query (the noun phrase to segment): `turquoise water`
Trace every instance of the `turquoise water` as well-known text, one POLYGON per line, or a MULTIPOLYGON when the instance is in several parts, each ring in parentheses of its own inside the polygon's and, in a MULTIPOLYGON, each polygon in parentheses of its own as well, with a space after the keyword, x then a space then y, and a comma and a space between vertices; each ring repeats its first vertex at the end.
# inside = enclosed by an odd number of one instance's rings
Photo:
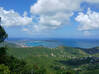
POLYGON ((86 48, 90 48, 99 46, 99 40, 95 40, 83 39, 58 39, 54 40, 34 40, 28 41, 28 40, 24 42, 23 41, 24 45, 29 46, 41 46, 54 48, 60 46, 64 46, 75 47, 86 48))
POLYGON ((75 47, 86 48, 90 48, 99 46, 99 39, 27 39, 21 38, 23 39, 13 39, 7 40, 15 43, 26 45, 24 46, 34 46, 32 47, 37 46, 41 46, 53 48, 60 46, 64 46, 75 47))
POLYGON ((34 41, 30 42, 26 41, 28 42, 24 43, 26 46, 39 46, 50 47, 54 48, 55 47, 61 46, 63 45, 59 42, 54 41, 56 42, 53 41, 49 42, 50 41, 34 41))

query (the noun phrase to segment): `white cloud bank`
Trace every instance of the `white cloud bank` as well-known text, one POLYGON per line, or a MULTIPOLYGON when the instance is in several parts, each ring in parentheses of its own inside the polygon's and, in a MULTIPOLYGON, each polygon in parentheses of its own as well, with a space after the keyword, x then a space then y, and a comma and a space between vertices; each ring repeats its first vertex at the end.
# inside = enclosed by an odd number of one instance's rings
POLYGON ((39 17, 38 24, 37 22, 35 26, 34 24, 34 28, 38 31, 39 31, 46 29, 56 29, 60 27, 61 25, 68 24, 67 22, 69 22, 71 16, 73 16, 73 12, 76 11, 80 10, 80 5, 82 2, 95 3, 99 3, 99 0, 38 0, 36 4, 35 2, 35 4, 31 6, 30 11, 33 15, 39 15, 39 17))
MULTIPOLYGON (((80 10, 80 6, 82 2, 95 3, 99 3, 99 0, 37 0, 37 3, 36 3, 30 7, 31 17, 28 17, 25 12, 22 17, 19 13, 18 13, 13 10, 7 10, 9 11, 2 9, 4 8, 0 7, 0 17, 2 17, 2 23, 3 25, 8 27, 13 26, 23 26, 27 25, 28 27, 23 29, 23 31, 36 31, 40 32, 39 31, 56 29, 63 25, 68 24, 69 21, 71 16, 73 16, 74 12, 75 11, 76 11, 80 10), (38 16, 40 17, 37 17, 38 16)), ((76 19, 78 22, 84 23, 83 22, 83 21, 81 22, 81 20, 79 21, 77 20, 78 17, 82 14, 85 15, 82 13, 80 14, 79 14, 77 18, 76 19)), ((92 27, 90 26, 91 27, 86 29, 86 30, 89 29, 92 27)), ((88 14, 87 14, 88 16, 90 15, 88 14)), ((83 27, 82 30, 84 29, 83 27)))
POLYGON ((38 2, 32 6, 31 7, 31 13, 40 14, 48 14, 60 12, 70 11, 78 9, 80 5, 81 0, 42 0, 38 0, 38 2), (73 1, 73 3, 71 2, 73 1), (71 5, 71 3, 72 3, 72 4, 71 5))
POLYGON ((23 16, 19 16, 21 15, 13 10, 7 10, 9 11, 2 9, 4 8, 0 7, 0 17, 2 17, 2 25, 7 27, 16 26, 22 26, 30 24, 32 22, 32 18, 28 17, 27 18, 26 11, 23 16))
POLYGON ((75 19, 76 21, 80 23, 79 30, 85 31, 92 30, 99 29, 99 13, 97 12, 91 11, 89 8, 86 14, 85 14, 81 12, 79 12, 79 14, 75 19))
POLYGON ((35 4, 31 6, 31 13, 37 15, 39 15, 40 16, 37 24, 39 24, 34 26, 34 27, 37 31, 41 30, 50 29, 56 29, 60 27, 62 25, 67 24, 67 22, 71 19, 69 18, 73 15, 73 11, 75 11, 79 9, 80 9, 80 2, 82 1, 78 0, 73 0, 73 2, 72 4, 72 0, 38 0, 36 4, 35 2, 35 4))

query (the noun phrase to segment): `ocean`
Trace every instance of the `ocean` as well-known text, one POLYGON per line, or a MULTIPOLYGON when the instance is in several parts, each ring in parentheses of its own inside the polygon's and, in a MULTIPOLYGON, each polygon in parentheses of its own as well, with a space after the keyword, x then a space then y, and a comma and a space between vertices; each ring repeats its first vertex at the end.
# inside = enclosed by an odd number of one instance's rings
POLYGON ((41 46, 45 47, 54 48, 59 46, 63 46, 74 47, 85 48, 89 48, 98 47, 99 45, 99 39, 59 39, 55 38, 51 39, 44 38, 42 39, 34 39, 30 38, 32 39, 26 38, 27 39, 23 38, 16 39, 18 38, 14 38, 12 39, 8 39, 9 42, 12 42, 17 44, 26 46, 30 47, 41 46))

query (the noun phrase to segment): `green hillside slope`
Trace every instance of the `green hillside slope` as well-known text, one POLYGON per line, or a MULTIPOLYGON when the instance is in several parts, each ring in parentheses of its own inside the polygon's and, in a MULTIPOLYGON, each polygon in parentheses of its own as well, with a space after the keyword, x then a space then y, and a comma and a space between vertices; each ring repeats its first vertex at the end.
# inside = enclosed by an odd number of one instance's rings
MULTIPOLYGON (((80 73, 86 72, 87 68, 91 67, 90 66, 90 61, 94 59, 96 59, 92 57, 93 56, 97 55, 95 53, 93 54, 91 54, 87 52, 88 50, 87 51, 81 50, 83 49, 69 47, 59 46, 61 47, 53 48, 38 47, 34 47, 18 48, 10 47, 8 51, 9 55, 12 55, 20 59, 22 59, 26 61, 31 67, 35 67, 36 66, 40 68, 45 68, 47 70, 47 74, 57 74, 58 71, 58 73, 60 72, 64 72, 69 70, 73 70, 74 74, 80 70, 82 71, 80 73), (70 62, 75 64, 76 65, 69 65, 69 63, 66 63, 68 61, 72 61, 70 62), (78 61, 82 63, 77 65, 76 64, 77 63, 79 63, 76 61, 82 59, 84 60, 78 61), (91 57, 90 60, 87 58, 90 57, 91 55, 92 59, 91 57), (60 62, 63 61, 65 62, 65 63, 60 62)), ((90 70, 88 69, 88 73, 90 73, 90 70)), ((97 65, 97 63, 95 63, 96 61, 93 63, 97 65)), ((91 65, 93 68, 93 64, 91 64, 91 65)), ((97 53, 98 56, 99 53, 97 53)), ((92 49, 91 50, 92 52, 92 49)))

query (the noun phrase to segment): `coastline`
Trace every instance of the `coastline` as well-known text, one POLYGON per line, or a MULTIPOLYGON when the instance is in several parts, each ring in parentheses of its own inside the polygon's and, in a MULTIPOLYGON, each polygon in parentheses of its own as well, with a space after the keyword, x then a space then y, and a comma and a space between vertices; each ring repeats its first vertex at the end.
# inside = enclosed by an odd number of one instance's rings
POLYGON ((95 41, 97 40, 81 40, 77 39, 79 40, 75 39, 77 40, 73 39, 69 40, 68 39, 64 40, 27 40, 23 39, 25 40, 11 40, 13 41, 8 40, 9 43, 13 43, 20 47, 26 48, 27 47, 40 47, 38 46, 42 47, 55 48, 61 46, 71 47, 76 48, 86 48, 84 49, 89 48, 93 48, 99 46, 99 40, 95 41))

